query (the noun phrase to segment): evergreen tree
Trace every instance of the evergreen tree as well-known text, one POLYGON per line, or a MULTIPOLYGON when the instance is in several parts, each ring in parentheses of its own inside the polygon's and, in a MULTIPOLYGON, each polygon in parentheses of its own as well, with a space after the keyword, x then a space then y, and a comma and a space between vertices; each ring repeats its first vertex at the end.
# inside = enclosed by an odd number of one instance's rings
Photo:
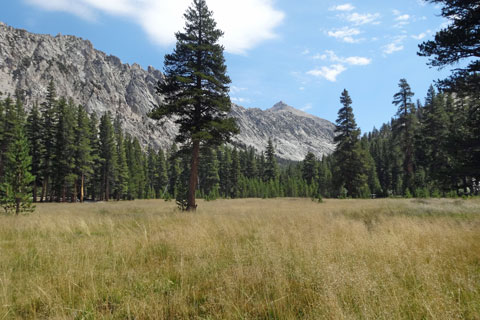
POLYGON ((6 155, 8 149, 12 142, 15 138, 15 132, 17 124, 17 114, 16 109, 10 97, 7 97, 3 103, 2 110, 2 120, 1 127, 0 154, 0 179, 5 175, 6 171, 5 167, 7 160, 6 155))
POLYGON ((229 197, 232 186, 231 175, 231 169, 232 165, 231 152, 229 148, 225 147, 221 153, 219 176, 220 174, 220 191, 223 197, 229 197))
POLYGON ((155 181, 156 169, 155 171, 157 159, 156 158, 156 153, 151 146, 148 147, 146 158, 146 194, 147 198, 155 198, 155 181))
POLYGON ((400 90, 394 95, 394 99, 392 103, 398 107, 397 116, 393 130, 394 134, 397 138, 400 144, 400 147, 403 154, 403 186, 404 192, 408 189, 412 192, 414 188, 414 158, 415 160, 414 154, 415 148, 414 144, 415 138, 416 123, 415 106, 411 100, 414 94, 409 85, 405 79, 400 79, 399 86, 400 90))
POLYGON ((240 195, 240 190, 239 185, 241 177, 240 163, 239 156, 238 152, 236 148, 234 148, 231 155, 232 159, 230 170, 231 187, 229 196, 232 198, 238 198, 240 195))
POLYGON ((257 167, 257 163, 255 154, 255 150, 253 147, 249 147, 247 153, 246 173, 245 175, 246 177, 251 179, 257 177, 258 171, 257 167))
POLYGON ((41 134, 42 138, 43 152, 40 171, 41 173, 43 182, 41 200, 42 202, 47 199, 47 195, 50 194, 50 200, 53 200, 50 192, 52 179, 55 172, 53 167, 53 163, 55 155, 56 136, 57 118, 56 108, 57 110, 56 89, 53 80, 51 80, 47 88, 47 94, 46 101, 41 104, 42 124, 42 130, 41 134))
POLYGON ((308 152, 305 158, 302 163, 302 178, 310 185, 318 179, 317 161, 314 154, 312 152, 308 152))
POLYGON ((54 157, 52 161, 54 188, 54 192, 57 198, 57 201, 65 202, 67 195, 67 188, 73 185, 76 178, 74 173, 75 163, 74 159, 75 153, 75 118, 73 102, 69 100, 68 105, 64 98, 62 98, 58 101, 57 112, 57 122, 55 132, 56 137, 55 142, 54 157))
POLYGON ((271 180, 276 180, 278 176, 278 167, 275 154, 275 150, 271 139, 268 140, 267 148, 265 153, 266 157, 263 174, 263 179, 267 182, 271 180))
POLYGON ((161 147, 158 151, 156 158, 155 171, 155 178, 154 189, 155 187, 156 198, 163 197, 167 191, 168 179, 167 170, 167 166, 164 153, 161 147))
POLYGON ((128 168, 126 155, 124 142, 123 131, 120 119, 117 115, 114 122, 114 126, 116 146, 116 156, 117 164, 116 162, 117 176, 117 181, 116 181, 114 193, 117 201, 121 199, 125 199, 127 197, 128 187, 129 172, 128 168))
MULTIPOLYGON (((29 149, 28 140, 26 136, 24 127, 25 123, 23 106, 19 100, 17 104, 15 111, 10 114, 13 125, 11 129, 12 139, 10 140, 4 155, 4 174, 0 186, 0 205, 4 208, 6 213, 14 213, 17 215, 22 212, 30 212, 34 210, 31 204, 31 189, 30 184, 36 179, 31 174, 31 157, 29 154, 29 149)), ((11 103, 7 100, 7 105, 11 103)))
POLYGON ((150 115, 155 119, 160 119, 166 116, 176 116, 176 122, 180 127, 177 141, 181 143, 189 143, 192 151, 187 210, 196 210, 195 195, 197 184, 198 166, 200 146, 206 144, 219 144, 228 140, 232 134, 238 132, 234 119, 226 117, 232 105, 228 96, 228 86, 230 80, 226 73, 225 60, 223 56, 223 48, 218 42, 223 32, 217 28, 211 12, 207 9, 206 0, 193 0, 193 4, 187 11, 185 15, 186 23, 185 30, 176 34, 177 42, 176 47, 173 53, 165 56, 165 71, 166 81, 158 86, 158 91, 165 96, 165 104, 158 106, 150 115))
POLYGON ((89 177, 87 185, 88 185, 88 193, 92 201, 95 201, 101 193, 101 177, 102 167, 100 155, 100 144, 99 137, 98 120, 96 114, 92 113, 90 116, 89 126, 90 136, 91 155, 93 164, 92 175, 89 177))
POLYGON ((144 199, 146 196, 145 192, 146 180, 146 158, 144 153, 137 138, 134 138, 132 143, 133 151, 133 156, 135 160, 135 165, 134 167, 138 168, 134 175, 134 179, 136 194, 136 198, 140 199, 144 199))
POLYGON ((219 183, 220 179, 219 174, 219 165, 216 152, 213 148, 208 148, 202 151, 202 160, 200 163, 200 178, 202 190, 203 193, 207 199, 212 200, 216 199, 219 195, 219 183))
POLYGON ((117 152, 114 131, 110 113, 106 113, 100 118, 99 137, 99 155, 101 167, 101 200, 109 201, 112 192, 117 178, 117 152))
POLYGON ((173 144, 170 150, 168 160, 168 189, 167 187, 168 192, 172 197, 176 198, 176 189, 179 178, 181 171, 179 158, 177 152, 178 154, 178 149, 176 145, 177 144, 173 144))
POLYGON ((318 194, 323 197, 328 197, 332 196, 332 174, 331 169, 328 162, 328 158, 327 157, 323 157, 322 161, 320 162, 319 171, 319 184, 318 182, 319 187, 318 194))
POLYGON ((81 203, 84 201, 85 193, 85 179, 87 175, 91 175, 94 171, 94 163, 93 148, 91 138, 92 138, 91 125, 88 115, 83 106, 79 105, 76 112, 75 142, 75 169, 74 171, 77 179, 74 186, 75 201, 77 196, 81 203))
POLYGON ((29 149, 32 160, 32 168, 31 173, 35 176, 35 180, 33 183, 33 202, 37 202, 37 187, 42 183, 40 171, 41 165, 41 156, 43 152, 43 146, 41 142, 41 134, 42 130, 41 123, 41 118, 38 107, 37 103, 34 103, 32 108, 27 119, 26 132, 30 148, 29 149))
POLYGON ((440 82, 441 86, 459 94, 480 92, 480 18, 480 5, 478 0, 427 0, 432 3, 443 5, 441 15, 451 22, 435 34, 435 39, 424 42, 419 45, 419 50, 418 55, 428 57, 430 57, 429 65, 440 68, 450 65, 456 65, 463 60, 468 60, 468 66, 456 69, 450 78, 440 82))
POLYGON ((341 95, 340 101, 343 106, 338 113, 335 132, 337 134, 334 140, 337 144, 334 154, 336 169, 336 188, 338 193, 342 194, 341 188, 345 188, 348 196, 355 197, 363 197, 367 195, 368 191, 367 179, 365 161, 359 142, 360 131, 357 127, 351 105, 352 101, 347 90, 344 90, 341 95))

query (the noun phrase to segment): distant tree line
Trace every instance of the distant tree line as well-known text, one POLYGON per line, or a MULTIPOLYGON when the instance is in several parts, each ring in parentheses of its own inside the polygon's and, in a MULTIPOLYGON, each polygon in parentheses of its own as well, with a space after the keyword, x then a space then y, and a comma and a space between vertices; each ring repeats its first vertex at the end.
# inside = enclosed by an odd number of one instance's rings
MULTIPOLYGON (((269 140, 265 151, 258 154, 252 147, 244 148, 227 145, 201 148, 198 175, 197 197, 211 200, 219 198, 276 197, 342 197, 367 198, 373 194, 378 197, 401 196, 411 197, 453 196, 478 192, 478 180, 480 176, 478 150, 480 120, 477 113, 478 100, 445 92, 438 92, 431 86, 423 103, 412 103, 413 94, 406 80, 402 79, 393 102, 398 108, 397 114, 389 123, 362 136, 356 124, 351 99, 347 91, 342 92, 336 127, 336 151, 331 155, 318 159, 310 151, 302 162, 290 162, 278 165, 274 143, 269 140)), ((20 96, 15 101, 8 97, 0 102, 0 202, 7 212, 31 211, 30 202, 70 202, 148 199, 176 199, 181 206, 188 191, 188 181, 190 177, 190 150, 172 145, 168 150, 148 148, 143 150, 138 140, 123 132, 120 118, 105 112, 98 120, 95 114, 88 114, 82 106, 76 106, 71 99, 57 98, 53 81, 48 87, 45 103, 34 104, 27 115, 24 110, 20 96)))

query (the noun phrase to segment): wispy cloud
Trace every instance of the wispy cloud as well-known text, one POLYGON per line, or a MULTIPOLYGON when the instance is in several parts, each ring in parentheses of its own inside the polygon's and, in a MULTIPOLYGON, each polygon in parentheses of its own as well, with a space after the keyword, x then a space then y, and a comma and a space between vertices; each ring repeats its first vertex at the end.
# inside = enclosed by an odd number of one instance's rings
POLYGON ((402 28, 406 25, 410 24, 410 22, 412 18, 409 14, 403 14, 398 10, 395 9, 392 11, 394 16, 396 16, 394 20, 397 23, 393 25, 396 28, 402 28))
MULTIPOLYGON (((140 25, 153 42, 163 46, 170 45, 175 42, 174 34, 184 27, 183 14, 192 1, 188 0, 98 0, 22 0, 29 4, 45 10, 67 12, 88 20, 95 20, 102 14, 124 17, 140 25)), ((229 53, 241 54, 267 40, 277 37, 275 30, 283 21, 285 14, 274 7, 273 1, 265 0, 247 0, 243 1, 229 0, 208 0, 209 8, 214 12, 214 17, 220 28, 226 33, 221 41, 229 53), (248 15, 248 24, 244 21, 248 15)))
POLYGON ((247 88, 239 87, 233 85, 231 86, 230 87, 230 93, 233 94, 237 94, 241 92, 247 91, 248 90, 247 88))
POLYGON ((427 35, 426 33, 421 33, 417 35, 411 35, 412 38, 416 40, 420 40, 424 39, 427 35))
POLYGON ((360 30, 356 28, 342 27, 344 28, 339 29, 335 29, 327 32, 328 36, 333 37, 344 42, 351 43, 357 43, 363 40, 354 37, 362 33, 361 32, 360 30))
POLYGON ((355 7, 351 4, 349 3, 345 3, 347 4, 339 5, 335 6, 330 8, 331 11, 351 11, 355 9, 355 7))
POLYGON ((400 15, 395 18, 396 21, 408 21, 410 19, 410 15, 406 14, 402 15, 400 15))
POLYGON ((393 42, 388 44, 384 47, 384 48, 383 52, 386 54, 393 54, 394 52, 401 51, 405 48, 404 47, 403 45, 398 43, 393 42))
POLYGON ((371 59, 363 57, 360 57, 355 56, 351 57, 345 58, 345 62, 351 65, 362 66, 368 65, 371 63, 371 59))
POLYGON ((388 44, 383 47, 383 53, 387 55, 392 54, 396 52, 401 51, 404 49, 403 41, 405 40, 407 36, 403 35, 402 35, 394 38, 392 42, 388 44))
POLYGON ((347 57, 340 57, 336 55, 334 51, 328 50, 322 54, 318 54, 313 57, 315 59, 323 60, 327 60, 331 62, 339 62, 343 64, 347 64, 357 66, 363 66, 368 65, 371 63, 371 59, 364 57, 355 56, 347 57))
POLYGON ((250 101, 250 99, 239 97, 232 97, 230 98, 233 103, 249 103, 250 101))
POLYGON ((342 73, 347 70, 346 67, 341 64, 336 64, 329 66, 325 66, 308 71, 307 74, 310 75, 317 77, 320 77, 332 82, 336 82, 338 76, 342 73))
POLYGON ((357 26, 361 25, 370 24, 377 24, 381 23, 377 20, 381 17, 379 13, 372 13, 360 14, 355 12, 344 16, 346 17, 345 18, 345 19, 350 22, 357 26))

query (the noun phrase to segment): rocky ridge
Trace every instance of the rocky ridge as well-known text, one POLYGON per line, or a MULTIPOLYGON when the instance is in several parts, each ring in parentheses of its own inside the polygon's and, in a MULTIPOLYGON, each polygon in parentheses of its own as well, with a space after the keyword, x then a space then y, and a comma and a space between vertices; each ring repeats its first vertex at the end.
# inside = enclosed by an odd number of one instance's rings
MULTIPOLYGON (((43 102, 49 81, 53 79, 56 85, 58 95, 72 97, 75 103, 83 105, 89 112, 94 112, 100 115, 107 111, 121 118, 125 131, 138 138, 144 146, 151 145, 155 148, 166 148, 171 145, 177 130, 173 122, 169 119, 158 123, 148 118, 147 113, 162 100, 155 92, 156 83, 163 78, 163 74, 151 66, 146 70, 137 64, 124 64, 116 57, 94 49, 90 41, 73 36, 59 35, 55 36, 35 34, 8 26, 0 21, 0 91, 3 95, 13 94, 18 90, 24 90, 27 105, 35 101, 43 102)), ((273 139, 279 158, 291 160, 302 160, 307 152, 311 151, 319 157, 334 150, 334 126, 331 122, 311 115, 280 102, 273 107, 264 111, 256 108, 247 109, 237 105, 232 105, 232 114, 237 120, 241 133, 235 137, 235 142, 264 151, 269 137, 273 139)))

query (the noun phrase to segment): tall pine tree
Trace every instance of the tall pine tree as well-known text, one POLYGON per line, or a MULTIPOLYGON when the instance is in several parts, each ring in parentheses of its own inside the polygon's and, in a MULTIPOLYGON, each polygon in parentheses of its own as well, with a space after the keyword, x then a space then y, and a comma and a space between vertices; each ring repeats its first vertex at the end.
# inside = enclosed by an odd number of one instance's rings
POLYGON ((166 81, 159 84, 158 91, 165 96, 165 103, 157 107, 151 114, 154 119, 175 116, 175 121, 180 127, 176 142, 185 143, 191 148, 191 159, 187 210, 196 210, 195 195, 197 186, 199 154, 201 145, 219 144, 229 140, 232 134, 238 132, 234 119, 227 116, 231 108, 231 104, 228 94, 230 80, 226 73, 225 60, 223 54, 223 48, 218 42, 224 33, 216 27, 212 12, 208 10, 206 0, 193 0, 193 3, 184 16, 186 20, 185 30, 176 34, 177 42, 174 52, 165 56, 165 73, 166 81))
POLYGON ((337 144, 336 149, 333 155, 335 159, 336 169, 335 175, 337 191, 341 196, 343 192, 342 188, 346 188, 347 195, 355 198, 360 197, 365 197, 370 192, 368 190, 365 160, 359 141, 360 130, 358 128, 354 117, 353 110, 351 106, 352 101, 346 89, 341 93, 340 101, 343 106, 338 113, 335 132, 337 134, 334 140, 337 144))
POLYGON ((400 89, 394 96, 393 104, 398 107, 397 118, 393 127, 393 132, 396 137, 401 149, 403 157, 403 192, 405 193, 408 189, 410 193, 414 191, 415 159, 414 155, 415 149, 415 134, 417 123, 415 105, 411 102, 414 95, 408 83, 405 79, 401 79, 398 85, 400 89))

